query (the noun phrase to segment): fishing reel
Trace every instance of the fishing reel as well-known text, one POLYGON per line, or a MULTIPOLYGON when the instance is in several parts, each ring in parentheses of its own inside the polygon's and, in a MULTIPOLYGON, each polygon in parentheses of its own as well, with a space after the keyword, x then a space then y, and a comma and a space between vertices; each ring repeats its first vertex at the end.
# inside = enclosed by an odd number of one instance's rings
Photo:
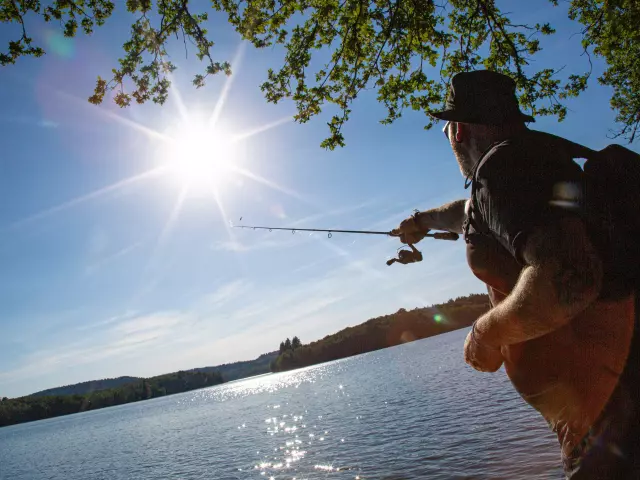
POLYGON ((395 263, 407 264, 420 262, 424 259, 421 252, 415 248, 415 246, 411 244, 407 244, 409 248, 410 246, 410 250, 405 249, 401 246, 398 250, 398 257, 389 260, 385 263, 389 266, 395 263))
MULTIPOLYGON (((415 248, 414 244, 407 244, 410 250, 405 249, 404 247, 400 247, 397 252, 398 252, 397 258, 390 259, 386 262, 388 266, 392 265, 394 263, 408 264, 422 261, 423 257, 421 252, 415 248)), ((425 237, 430 237, 436 239, 454 241, 458 240, 459 236, 457 233, 451 232, 436 232, 434 233, 429 233, 425 234, 425 237)), ((393 234, 394 237, 399 235, 393 234)))

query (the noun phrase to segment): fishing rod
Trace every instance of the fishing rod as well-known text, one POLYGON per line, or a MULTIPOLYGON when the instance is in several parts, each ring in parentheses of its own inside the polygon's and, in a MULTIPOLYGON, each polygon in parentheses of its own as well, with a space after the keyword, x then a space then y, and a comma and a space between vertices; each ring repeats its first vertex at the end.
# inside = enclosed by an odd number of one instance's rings
MULTIPOLYGON (((361 234, 372 235, 382 235, 394 237, 398 237, 401 235, 394 230, 390 231, 347 230, 341 229, 328 229, 306 228, 258 226, 245 225, 232 225, 233 228, 238 228, 258 230, 272 230, 291 231, 294 235, 296 231, 311 232, 323 232, 328 234, 328 238, 331 238, 333 233, 361 234)), ((394 263, 406 264, 418 262, 422 261, 423 257, 421 253, 412 244, 408 244, 411 250, 400 249, 398 252, 398 258, 392 258, 385 263, 390 266, 394 263)), ((425 237, 429 237, 440 240, 448 240, 455 241, 460 237, 457 233, 445 231, 424 234, 425 237)))
MULTIPOLYGON (((395 237, 401 236, 393 231, 377 231, 355 230, 329 229, 304 228, 284 227, 251 226, 249 225, 233 225, 233 228, 238 228, 268 230, 270 231, 275 230, 291 231, 294 235, 297 231, 312 232, 323 232, 328 233, 328 238, 331 238, 333 233, 363 234, 372 235, 383 235, 395 237)), ((451 232, 435 232, 425 234, 425 237, 430 237, 441 240, 450 240, 454 241, 460 238, 458 234, 451 232)))

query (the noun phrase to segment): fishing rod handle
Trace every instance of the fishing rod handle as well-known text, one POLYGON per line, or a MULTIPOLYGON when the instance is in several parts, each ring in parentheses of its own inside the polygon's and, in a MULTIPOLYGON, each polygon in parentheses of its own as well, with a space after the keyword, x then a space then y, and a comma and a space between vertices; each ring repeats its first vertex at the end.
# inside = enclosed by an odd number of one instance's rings
POLYGON ((433 238, 440 240, 448 240, 455 241, 459 239, 459 235, 457 233, 451 232, 438 232, 433 234, 433 238))

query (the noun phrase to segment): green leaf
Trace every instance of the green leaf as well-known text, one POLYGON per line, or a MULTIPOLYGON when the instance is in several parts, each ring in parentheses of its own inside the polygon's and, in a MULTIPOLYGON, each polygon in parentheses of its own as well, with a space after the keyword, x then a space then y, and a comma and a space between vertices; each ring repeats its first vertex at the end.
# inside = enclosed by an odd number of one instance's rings
MULTIPOLYGON (((486 68, 509 75, 516 81, 520 107, 538 116, 555 116, 560 122, 567 116, 566 100, 580 95, 590 84, 592 55, 605 61, 607 67, 597 82, 612 89, 611 106, 616 113, 617 134, 633 142, 640 123, 640 35, 636 34, 640 15, 640 3, 634 0, 570 0, 568 16, 583 25, 582 41, 586 73, 563 75, 562 65, 537 65, 534 61, 542 46, 539 38, 556 33, 551 23, 524 25, 512 23, 510 15, 501 11, 494 0, 452 0, 442 3, 427 0, 210 0, 212 9, 223 14, 243 39, 260 49, 280 45, 284 56, 269 69, 260 87, 267 102, 276 103, 289 98, 297 105, 296 121, 304 124, 325 111, 330 115, 328 136, 320 145, 331 150, 345 145, 343 129, 362 90, 373 90, 387 111, 381 122, 388 125, 402 116, 406 108, 425 113, 427 130, 434 124, 428 113, 440 108, 446 99, 448 80, 458 72, 486 68)), ((134 101, 163 104, 169 95, 169 76, 176 66, 167 60, 167 44, 172 41, 180 42, 204 64, 193 80, 194 87, 203 88, 209 75, 232 74, 230 62, 215 56, 215 45, 204 23, 208 21, 207 3, 182 0, 126 0, 123 7, 135 16, 120 59, 109 80, 99 80, 90 102, 100 104, 107 93, 115 90, 114 101, 124 109, 134 101)), ((112 15, 116 3, 108 0, 51 0, 44 8, 39 1, 0 0, 0 21, 20 25, 21 36, 9 39, 5 51, 0 53, 0 65, 11 65, 24 56, 41 56, 46 52, 27 35, 26 15, 40 15, 45 22, 61 23, 65 37, 91 33, 112 15)), ((550 5, 557 6, 558 0, 549 0, 550 5)))

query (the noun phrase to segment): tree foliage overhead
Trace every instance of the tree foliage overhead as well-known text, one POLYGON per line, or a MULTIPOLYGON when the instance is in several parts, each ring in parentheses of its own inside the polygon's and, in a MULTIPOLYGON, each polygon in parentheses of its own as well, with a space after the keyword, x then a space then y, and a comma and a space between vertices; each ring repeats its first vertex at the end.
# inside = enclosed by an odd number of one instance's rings
POLYGON ((572 0, 569 14, 571 19, 579 21, 584 27, 582 44, 586 53, 592 52, 606 61, 608 68, 598 80, 603 85, 612 87, 613 93, 610 104, 616 112, 616 121, 620 127, 616 134, 633 142, 637 136, 640 125, 640 65, 638 61, 640 57, 640 3, 636 0, 572 0))
MULTIPOLYGON (((440 108, 445 99, 447 82, 456 72, 485 68, 509 74, 516 80, 521 106, 535 115, 555 115, 562 121, 567 111, 564 101, 579 94, 586 89, 591 70, 587 64, 585 74, 563 76, 562 65, 536 69, 531 61, 540 50, 540 37, 555 33, 551 24, 517 24, 491 0, 208 0, 212 9, 223 14, 242 36, 259 49, 282 44, 285 53, 281 66, 269 70, 261 88, 267 100, 276 103, 285 98, 292 98, 297 107, 296 120, 304 124, 330 104, 334 114, 328 123, 330 136, 321 144, 329 149, 344 145, 343 126, 350 116, 354 100, 365 90, 374 89, 388 112, 382 123, 392 123, 408 108, 426 113, 440 108), (319 68, 311 60, 328 55, 330 59, 319 68)), ((215 56, 214 43, 204 25, 208 19, 207 2, 182 0, 126 0, 126 9, 135 16, 131 26, 131 38, 123 45, 124 53, 108 79, 99 78, 90 102, 100 104, 108 92, 114 91, 114 101, 123 108, 133 101, 165 103, 170 85, 168 74, 176 68, 168 57, 166 47, 170 40, 193 44, 199 59, 205 62, 204 71, 194 77, 195 87, 203 86, 208 75, 232 73, 230 63, 215 56)), ((640 69, 640 36, 637 29, 640 19, 640 4, 635 0, 570 0, 569 16, 583 25, 582 33, 584 52, 604 59, 608 67, 598 82, 612 88, 611 106, 616 112, 617 129, 613 134, 634 141, 640 122, 640 69)), ((0 55, 0 64, 8 66, 24 55, 41 56, 46 52, 30 38, 27 28, 28 16, 39 16, 46 22, 60 22, 65 36, 73 37, 79 30, 88 35, 112 15, 115 2, 107 0, 0 0, 0 22, 19 24, 19 34, 0 55)), ((557 6, 559 0, 539 0, 541 8, 547 3, 557 6)), ((426 128, 433 126, 429 118, 426 128)))

